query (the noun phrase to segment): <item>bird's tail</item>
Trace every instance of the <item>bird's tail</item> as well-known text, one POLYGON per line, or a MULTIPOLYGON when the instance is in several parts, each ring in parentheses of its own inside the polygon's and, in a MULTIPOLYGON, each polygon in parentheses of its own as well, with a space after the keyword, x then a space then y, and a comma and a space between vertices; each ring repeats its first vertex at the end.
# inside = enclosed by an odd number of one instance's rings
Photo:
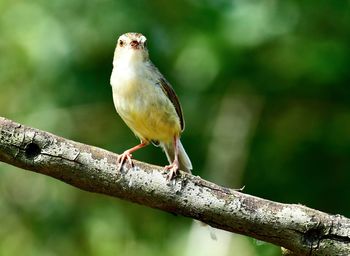
MULTIPOLYGON (((178 158, 179 156, 179 169, 183 171, 191 173, 192 168, 192 164, 180 140, 178 138, 178 147, 179 153, 178 158)), ((174 161, 175 154, 173 142, 168 144, 161 144, 162 147, 166 154, 168 160, 170 164, 174 161)))

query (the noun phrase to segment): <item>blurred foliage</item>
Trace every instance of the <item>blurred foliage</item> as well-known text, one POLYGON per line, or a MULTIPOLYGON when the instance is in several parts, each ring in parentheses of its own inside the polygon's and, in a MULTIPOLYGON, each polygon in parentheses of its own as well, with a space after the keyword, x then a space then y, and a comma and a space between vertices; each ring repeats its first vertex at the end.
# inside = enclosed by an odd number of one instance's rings
MULTIPOLYGON (((137 31, 147 35, 151 59, 174 86, 180 98, 185 112, 186 128, 182 140, 193 162, 195 174, 229 187, 246 186, 245 192, 273 200, 289 203, 299 203, 331 213, 338 213, 349 217, 350 143, 350 28, 349 1, 334 1, 220 0, 140 1, 84 0, 23 1, 0 0, 0 115, 65 137, 119 152, 134 145, 138 142, 114 111, 109 80, 114 47, 118 36, 124 32, 137 31)), ((278 247, 236 235, 205 243, 189 239, 190 220, 114 199, 81 191, 46 177, 25 172, 1 163, 0 168, 0 255, 189 255, 206 244, 227 245, 221 255, 279 255, 278 247)), ((136 153, 135 157, 144 161, 165 165, 165 155, 157 148, 151 146, 136 153)), ((209 237, 207 229, 203 229, 205 236, 209 237)))

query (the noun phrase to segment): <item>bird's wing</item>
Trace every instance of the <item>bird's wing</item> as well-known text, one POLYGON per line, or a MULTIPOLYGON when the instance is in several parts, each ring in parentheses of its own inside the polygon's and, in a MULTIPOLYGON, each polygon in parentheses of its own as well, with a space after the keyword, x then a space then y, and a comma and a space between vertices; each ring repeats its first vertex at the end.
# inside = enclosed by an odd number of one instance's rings
POLYGON ((167 80, 165 78, 161 77, 159 81, 159 85, 160 85, 162 90, 172 103, 175 108, 176 112, 178 115, 180 122, 181 130, 183 131, 185 127, 185 123, 184 120, 181 106, 178 98, 174 90, 167 80))

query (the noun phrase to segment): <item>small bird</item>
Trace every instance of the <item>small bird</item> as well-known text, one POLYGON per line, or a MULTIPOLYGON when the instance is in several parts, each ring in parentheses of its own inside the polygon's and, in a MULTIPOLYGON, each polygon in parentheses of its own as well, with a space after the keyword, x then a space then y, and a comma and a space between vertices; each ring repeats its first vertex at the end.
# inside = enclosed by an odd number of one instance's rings
POLYGON ((113 69, 110 80, 113 94, 113 99, 116 110, 123 120, 133 132, 140 140, 139 144, 123 152, 118 158, 119 170, 127 160, 132 167, 132 153, 139 149, 144 147, 151 143, 157 146, 161 146, 165 152, 170 165, 164 166, 169 172, 166 179, 172 180, 177 174, 179 169, 191 173, 192 168, 192 164, 181 143, 180 138, 181 132, 184 130, 185 124, 181 106, 178 98, 174 90, 170 84, 150 60, 148 50, 146 46, 146 37, 139 33, 125 33, 119 37, 114 54, 113 65, 113 69))

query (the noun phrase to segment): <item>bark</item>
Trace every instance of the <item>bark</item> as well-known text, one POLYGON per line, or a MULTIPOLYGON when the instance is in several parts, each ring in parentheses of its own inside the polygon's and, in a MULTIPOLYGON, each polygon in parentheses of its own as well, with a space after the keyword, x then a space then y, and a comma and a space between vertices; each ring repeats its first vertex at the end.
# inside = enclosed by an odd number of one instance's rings
POLYGON ((72 141, 40 130, 28 127, 0 117, 0 161, 25 169, 53 177, 83 190, 104 194, 144 205, 150 207, 199 220, 217 228, 245 235, 281 246, 285 255, 350 255, 350 220, 340 215, 332 215, 297 204, 284 204, 267 200, 249 195, 242 192, 217 185, 193 175, 182 172, 171 182, 166 181, 166 174, 162 167, 151 165, 134 160, 134 168, 126 164, 119 172, 116 163, 117 155, 106 150, 72 141))

